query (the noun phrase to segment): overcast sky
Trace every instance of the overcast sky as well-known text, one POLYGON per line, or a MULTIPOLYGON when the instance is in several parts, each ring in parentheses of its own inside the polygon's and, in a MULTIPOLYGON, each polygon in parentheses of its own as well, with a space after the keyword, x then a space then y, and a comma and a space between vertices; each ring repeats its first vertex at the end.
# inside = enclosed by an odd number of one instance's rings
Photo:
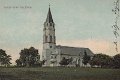
POLYGON ((50 4, 51 10, 55 24, 57 44, 68 46, 83 47, 87 47, 91 49, 94 53, 104 53, 110 55, 115 55, 116 53, 114 48, 114 44, 112 42, 114 41, 114 37, 111 26, 114 24, 114 15, 112 12, 113 4, 114 0, 0 0, 0 48, 6 50, 7 54, 8 54, 12 55, 13 59, 14 60, 19 57, 19 53, 21 49, 28 48, 32 46, 38 49, 40 54, 42 52, 43 24, 44 23, 47 16, 49 6, 49 2, 50 4), (21 6, 23 7, 27 6, 32 8, 20 8, 21 6), (19 7, 17 8, 13 8, 14 7, 19 7), (8 7, 12 7, 12 8, 8 8, 8 7))

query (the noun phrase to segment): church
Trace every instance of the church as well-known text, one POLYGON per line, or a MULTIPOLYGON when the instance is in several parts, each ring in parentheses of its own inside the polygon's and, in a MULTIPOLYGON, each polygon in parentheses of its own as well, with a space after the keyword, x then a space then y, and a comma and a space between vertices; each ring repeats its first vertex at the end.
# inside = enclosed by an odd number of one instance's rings
MULTIPOLYGON (((60 66, 60 61, 64 58, 68 59, 71 58, 72 58, 72 62, 69 64, 67 65, 69 66, 73 66, 78 65, 82 67, 83 66, 85 65, 82 63, 82 62, 85 51, 87 54, 88 55, 92 58, 93 54, 94 55, 92 51, 88 48, 78 47, 74 47, 66 46, 56 45, 56 41, 55 30, 55 24, 53 20, 52 15, 50 8, 49 6, 49 8, 46 20, 44 23, 43 34, 43 45, 42 56, 42 60, 45 60, 45 62, 44 66, 60 66)), ((89 67, 89 64, 88 65, 89 67)))

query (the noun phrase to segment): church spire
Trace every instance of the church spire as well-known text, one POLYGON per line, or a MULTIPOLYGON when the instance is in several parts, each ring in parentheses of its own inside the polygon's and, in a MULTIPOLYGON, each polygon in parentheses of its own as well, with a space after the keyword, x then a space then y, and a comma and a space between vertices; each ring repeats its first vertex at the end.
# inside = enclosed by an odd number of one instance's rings
POLYGON ((52 16, 50 8, 50 4, 49 3, 49 8, 46 20, 46 22, 50 22, 48 23, 53 22, 52 16))

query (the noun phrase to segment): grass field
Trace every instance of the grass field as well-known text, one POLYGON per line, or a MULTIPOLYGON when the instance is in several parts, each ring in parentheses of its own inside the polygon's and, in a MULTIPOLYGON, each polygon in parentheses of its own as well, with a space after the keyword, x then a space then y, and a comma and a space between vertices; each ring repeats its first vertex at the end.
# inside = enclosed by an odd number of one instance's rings
POLYGON ((0 80, 120 80, 120 69, 107 69, 91 68, 71 68, 59 67, 49 68, 45 67, 47 68, 43 67, 45 68, 0 68, 0 80))

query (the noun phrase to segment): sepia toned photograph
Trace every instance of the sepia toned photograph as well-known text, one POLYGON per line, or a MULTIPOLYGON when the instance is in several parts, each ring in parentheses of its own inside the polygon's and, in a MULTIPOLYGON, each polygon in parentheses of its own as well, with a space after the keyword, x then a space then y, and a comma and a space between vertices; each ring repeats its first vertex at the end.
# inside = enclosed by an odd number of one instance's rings
POLYGON ((120 80, 120 0, 0 0, 0 80, 120 80))

